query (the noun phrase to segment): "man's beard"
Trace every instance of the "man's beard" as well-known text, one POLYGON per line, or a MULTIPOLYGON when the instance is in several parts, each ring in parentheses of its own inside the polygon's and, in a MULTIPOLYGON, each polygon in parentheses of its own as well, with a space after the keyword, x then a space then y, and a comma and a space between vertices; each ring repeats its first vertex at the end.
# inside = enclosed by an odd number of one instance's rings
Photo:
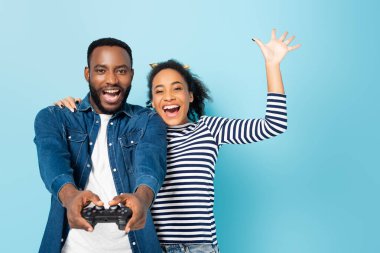
MULTIPOLYGON (((102 106, 100 98, 97 90, 95 90, 91 84, 91 80, 89 80, 89 85, 90 93, 92 100, 96 105, 102 114, 114 114, 122 109, 124 106, 128 97, 132 86, 131 85, 125 90, 123 99, 122 100, 119 107, 114 110, 108 110, 102 106)), ((123 89, 118 85, 113 85, 110 87, 117 87, 122 91, 123 89)), ((101 89, 100 92, 102 92, 101 89)))

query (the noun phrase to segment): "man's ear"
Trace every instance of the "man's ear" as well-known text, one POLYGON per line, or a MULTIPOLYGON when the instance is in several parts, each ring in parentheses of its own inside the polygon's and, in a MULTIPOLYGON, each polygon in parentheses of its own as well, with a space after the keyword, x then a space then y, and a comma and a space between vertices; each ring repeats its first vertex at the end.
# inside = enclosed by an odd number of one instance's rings
POLYGON ((89 82, 90 78, 90 71, 88 67, 85 67, 84 71, 84 75, 85 79, 89 82))
POLYGON ((131 82, 132 82, 134 75, 134 69, 132 67, 131 72, 131 82))
POLYGON ((189 101, 190 103, 194 101, 194 99, 193 92, 189 92, 189 101))

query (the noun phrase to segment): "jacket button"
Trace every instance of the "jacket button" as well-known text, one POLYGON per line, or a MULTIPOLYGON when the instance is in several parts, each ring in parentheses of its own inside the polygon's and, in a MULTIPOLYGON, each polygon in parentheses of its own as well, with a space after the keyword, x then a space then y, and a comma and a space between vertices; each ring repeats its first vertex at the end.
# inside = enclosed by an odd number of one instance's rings
POLYGON ((136 242, 132 242, 132 245, 135 246, 136 244, 136 242))

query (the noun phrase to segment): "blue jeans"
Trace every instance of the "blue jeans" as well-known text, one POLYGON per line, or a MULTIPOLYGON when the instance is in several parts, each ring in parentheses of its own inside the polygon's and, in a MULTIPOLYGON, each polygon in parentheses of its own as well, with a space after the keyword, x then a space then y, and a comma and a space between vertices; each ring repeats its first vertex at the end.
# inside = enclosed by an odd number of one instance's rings
POLYGON ((167 244, 165 245, 161 245, 161 247, 163 251, 163 253, 220 253, 220 252, 217 245, 209 244, 167 244))

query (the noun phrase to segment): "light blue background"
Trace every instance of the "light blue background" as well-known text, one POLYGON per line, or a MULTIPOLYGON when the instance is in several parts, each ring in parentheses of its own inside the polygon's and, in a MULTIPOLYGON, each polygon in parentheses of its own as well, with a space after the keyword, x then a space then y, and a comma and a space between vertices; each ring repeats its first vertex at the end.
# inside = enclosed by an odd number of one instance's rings
POLYGON ((216 215, 218 239, 222 252, 297 253, 380 252, 379 161, 379 103, 379 5, 372 1, 309 1, 293 0, 247 1, 241 0, 227 1, 10 1, 0 0, 1 117, 1 160, 0 199, 1 235, 0 252, 37 252, 46 221, 49 205, 49 195, 40 179, 33 140, 33 121, 38 110, 67 95, 82 97, 88 90, 83 74, 87 46, 92 40, 107 36, 117 37, 128 42, 133 49, 135 62, 135 77, 129 102, 143 105, 146 100, 146 75, 149 70, 149 63, 175 58, 189 65, 205 82, 211 90, 214 102, 208 104, 207 114, 238 118, 260 117, 264 116, 266 93, 265 71, 260 50, 251 40, 253 35, 268 41, 272 27, 297 35, 296 42, 302 44, 301 49, 290 53, 282 63, 283 77, 288 97, 289 129, 285 134, 265 142, 242 146, 230 145, 222 148, 217 166, 216 183, 216 215))

